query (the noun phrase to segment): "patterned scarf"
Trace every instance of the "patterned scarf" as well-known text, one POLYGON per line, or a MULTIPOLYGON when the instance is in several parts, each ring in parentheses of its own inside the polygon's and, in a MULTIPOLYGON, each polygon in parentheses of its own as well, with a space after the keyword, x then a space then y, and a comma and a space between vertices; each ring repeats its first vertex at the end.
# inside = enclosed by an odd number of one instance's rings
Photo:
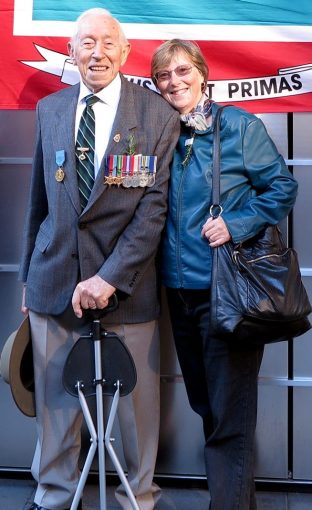
POLYGON ((212 101, 208 97, 206 93, 204 93, 196 107, 189 113, 180 115, 181 121, 185 123, 185 125, 194 129, 195 130, 205 131, 211 124, 211 116, 210 116, 212 105, 212 101))

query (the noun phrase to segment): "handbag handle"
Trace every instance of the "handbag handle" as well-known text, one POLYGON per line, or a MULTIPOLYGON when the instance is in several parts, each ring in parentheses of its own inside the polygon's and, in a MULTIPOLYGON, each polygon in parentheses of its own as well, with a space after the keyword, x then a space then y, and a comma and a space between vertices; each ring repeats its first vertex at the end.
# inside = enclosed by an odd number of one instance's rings
POLYGON ((212 173, 212 204, 210 207, 210 214, 214 219, 221 215, 224 210, 220 204, 220 126, 221 122, 220 121, 223 109, 227 106, 220 106, 217 111, 214 122, 213 135, 213 150, 212 173))

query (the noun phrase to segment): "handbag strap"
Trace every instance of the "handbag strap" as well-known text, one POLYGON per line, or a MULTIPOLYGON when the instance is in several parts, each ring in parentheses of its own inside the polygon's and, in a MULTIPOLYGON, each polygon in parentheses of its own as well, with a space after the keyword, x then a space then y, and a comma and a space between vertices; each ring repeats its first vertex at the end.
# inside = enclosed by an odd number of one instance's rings
POLYGON ((218 217, 222 212, 222 208, 220 204, 220 126, 221 122, 220 121, 223 109, 227 106, 220 106, 217 111, 214 122, 213 135, 213 150, 212 173, 212 204, 210 208, 210 213, 213 218, 218 217))

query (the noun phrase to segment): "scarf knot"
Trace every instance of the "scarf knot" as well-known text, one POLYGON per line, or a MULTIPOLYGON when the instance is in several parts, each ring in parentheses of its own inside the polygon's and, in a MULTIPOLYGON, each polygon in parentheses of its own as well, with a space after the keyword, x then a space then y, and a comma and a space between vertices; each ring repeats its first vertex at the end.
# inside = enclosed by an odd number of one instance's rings
POLYGON ((185 123, 186 126, 190 127, 195 130, 203 131, 208 129, 209 125, 211 124, 210 117, 211 110, 212 106, 212 101, 208 98, 206 94, 203 94, 199 102, 195 108, 189 113, 180 115, 181 121, 185 123))

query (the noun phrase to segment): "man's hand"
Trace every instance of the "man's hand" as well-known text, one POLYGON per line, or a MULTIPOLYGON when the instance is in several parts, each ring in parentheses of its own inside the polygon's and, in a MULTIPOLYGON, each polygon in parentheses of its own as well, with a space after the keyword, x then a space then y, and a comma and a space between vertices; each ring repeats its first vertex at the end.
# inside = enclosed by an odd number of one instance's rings
POLYGON ((211 247, 216 247, 226 243, 231 240, 231 236, 225 223, 221 216, 220 217, 213 219, 211 216, 202 227, 201 235, 207 238, 211 247))
POLYGON ((75 288, 72 299, 72 304, 75 315, 79 318, 81 318, 83 314, 83 309, 103 309, 108 306, 108 300, 113 295, 116 290, 117 289, 108 283, 99 276, 96 275, 79 283, 75 288))

